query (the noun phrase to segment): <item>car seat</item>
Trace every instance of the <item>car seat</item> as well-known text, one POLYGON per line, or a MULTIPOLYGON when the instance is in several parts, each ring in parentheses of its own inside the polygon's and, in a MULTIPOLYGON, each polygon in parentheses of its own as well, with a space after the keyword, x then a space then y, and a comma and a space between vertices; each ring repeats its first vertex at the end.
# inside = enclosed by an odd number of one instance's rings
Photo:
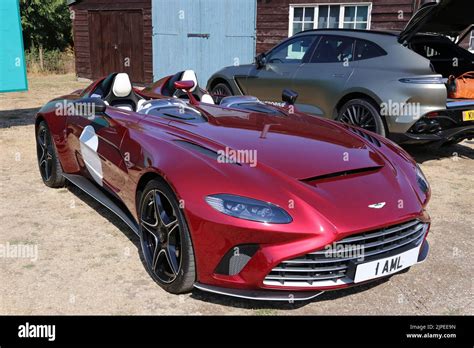
POLYGON ((144 100, 135 93, 132 86, 130 79, 127 73, 117 73, 114 78, 111 84, 110 89, 106 95, 103 100, 110 105, 118 108, 132 111, 136 111, 138 107, 144 100))
POLYGON ((174 83, 178 81, 194 81, 194 87, 189 91, 194 95, 197 100, 205 103, 214 104, 214 101, 211 95, 199 87, 198 80, 196 74, 193 70, 186 70, 177 73, 170 78, 167 83, 163 86, 162 90, 162 94, 168 96, 173 96, 180 97, 185 96, 184 92, 178 90, 174 87, 174 83))

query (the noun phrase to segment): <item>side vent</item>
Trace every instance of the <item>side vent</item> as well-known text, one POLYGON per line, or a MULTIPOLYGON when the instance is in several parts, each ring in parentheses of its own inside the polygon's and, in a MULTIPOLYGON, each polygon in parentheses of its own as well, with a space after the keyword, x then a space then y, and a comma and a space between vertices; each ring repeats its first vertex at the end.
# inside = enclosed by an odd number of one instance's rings
POLYGON ((375 166, 371 167, 361 168, 356 169, 338 172, 323 175, 311 177, 309 178, 299 180, 307 183, 315 181, 320 181, 330 179, 339 178, 351 175, 357 175, 355 174, 374 172, 383 167, 381 166, 375 166))
MULTIPOLYGON (((217 161, 220 156, 217 152, 209 149, 205 147, 189 141, 183 140, 173 140, 181 146, 188 149, 198 152, 204 155, 217 161)), ((241 166, 241 164, 234 161, 234 162, 230 159, 224 163, 234 164, 240 166, 241 166)))

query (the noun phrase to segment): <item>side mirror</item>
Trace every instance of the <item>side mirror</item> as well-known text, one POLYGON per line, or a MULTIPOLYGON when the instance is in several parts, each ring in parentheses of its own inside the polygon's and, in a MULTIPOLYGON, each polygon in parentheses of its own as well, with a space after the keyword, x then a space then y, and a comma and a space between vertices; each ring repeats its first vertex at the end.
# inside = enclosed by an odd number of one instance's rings
POLYGON ((102 114, 106 112, 107 105, 102 99, 95 97, 90 97, 86 98, 79 99, 73 102, 74 106, 74 111, 75 115, 88 117, 92 116, 96 114, 102 114))
POLYGON ((180 89, 185 91, 188 92, 194 87, 194 81, 188 80, 184 80, 186 81, 178 81, 174 82, 174 86, 176 89, 180 89))
POLYGON ((260 53, 262 54, 257 55, 255 59, 255 62, 257 69, 260 69, 266 65, 266 57, 265 53, 260 53))
POLYGON ((194 81, 189 80, 186 80, 182 81, 178 81, 174 82, 174 87, 177 89, 184 90, 186 93, 188 97, 190 104, 195 105, 199 105, 199 103, 194 96, 191 91, 194 87, 195 85, 194 81))
POLYGON ((289 105, 294 105, 297 99, 298 95, 298 93, 290 89, 284 89, 282 93, 282 101, 288 104, 289 105))

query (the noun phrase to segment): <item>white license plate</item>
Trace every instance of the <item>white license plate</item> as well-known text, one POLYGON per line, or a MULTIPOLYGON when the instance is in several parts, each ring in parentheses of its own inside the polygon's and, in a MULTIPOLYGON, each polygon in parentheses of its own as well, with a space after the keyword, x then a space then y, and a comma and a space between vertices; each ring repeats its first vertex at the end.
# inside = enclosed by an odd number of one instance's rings
POLYGON ((420 246, 415 248, 393 256, 357 265, 354 281, 356 283, 389 275, 400 271, 417 263, 420 246))

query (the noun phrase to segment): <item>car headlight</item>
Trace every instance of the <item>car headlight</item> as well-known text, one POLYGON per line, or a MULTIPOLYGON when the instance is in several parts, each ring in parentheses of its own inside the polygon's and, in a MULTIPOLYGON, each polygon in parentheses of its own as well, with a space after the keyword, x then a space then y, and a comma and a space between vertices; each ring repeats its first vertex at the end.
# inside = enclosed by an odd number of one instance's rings
POLYGON ((429 184, 426 178, 418 164, 416 166, 416 173, 417 183, 420 189, 426 194, 429 190, 429 184))
POLYGON ((238 218, 260 222, 278 224, 286 224, 292 222, 291 216, 283 209, 271 203, 266 202, 245 197, 227 194, 216 194, 205 197, 205 199, 208 204, 219 212, 238 218))

